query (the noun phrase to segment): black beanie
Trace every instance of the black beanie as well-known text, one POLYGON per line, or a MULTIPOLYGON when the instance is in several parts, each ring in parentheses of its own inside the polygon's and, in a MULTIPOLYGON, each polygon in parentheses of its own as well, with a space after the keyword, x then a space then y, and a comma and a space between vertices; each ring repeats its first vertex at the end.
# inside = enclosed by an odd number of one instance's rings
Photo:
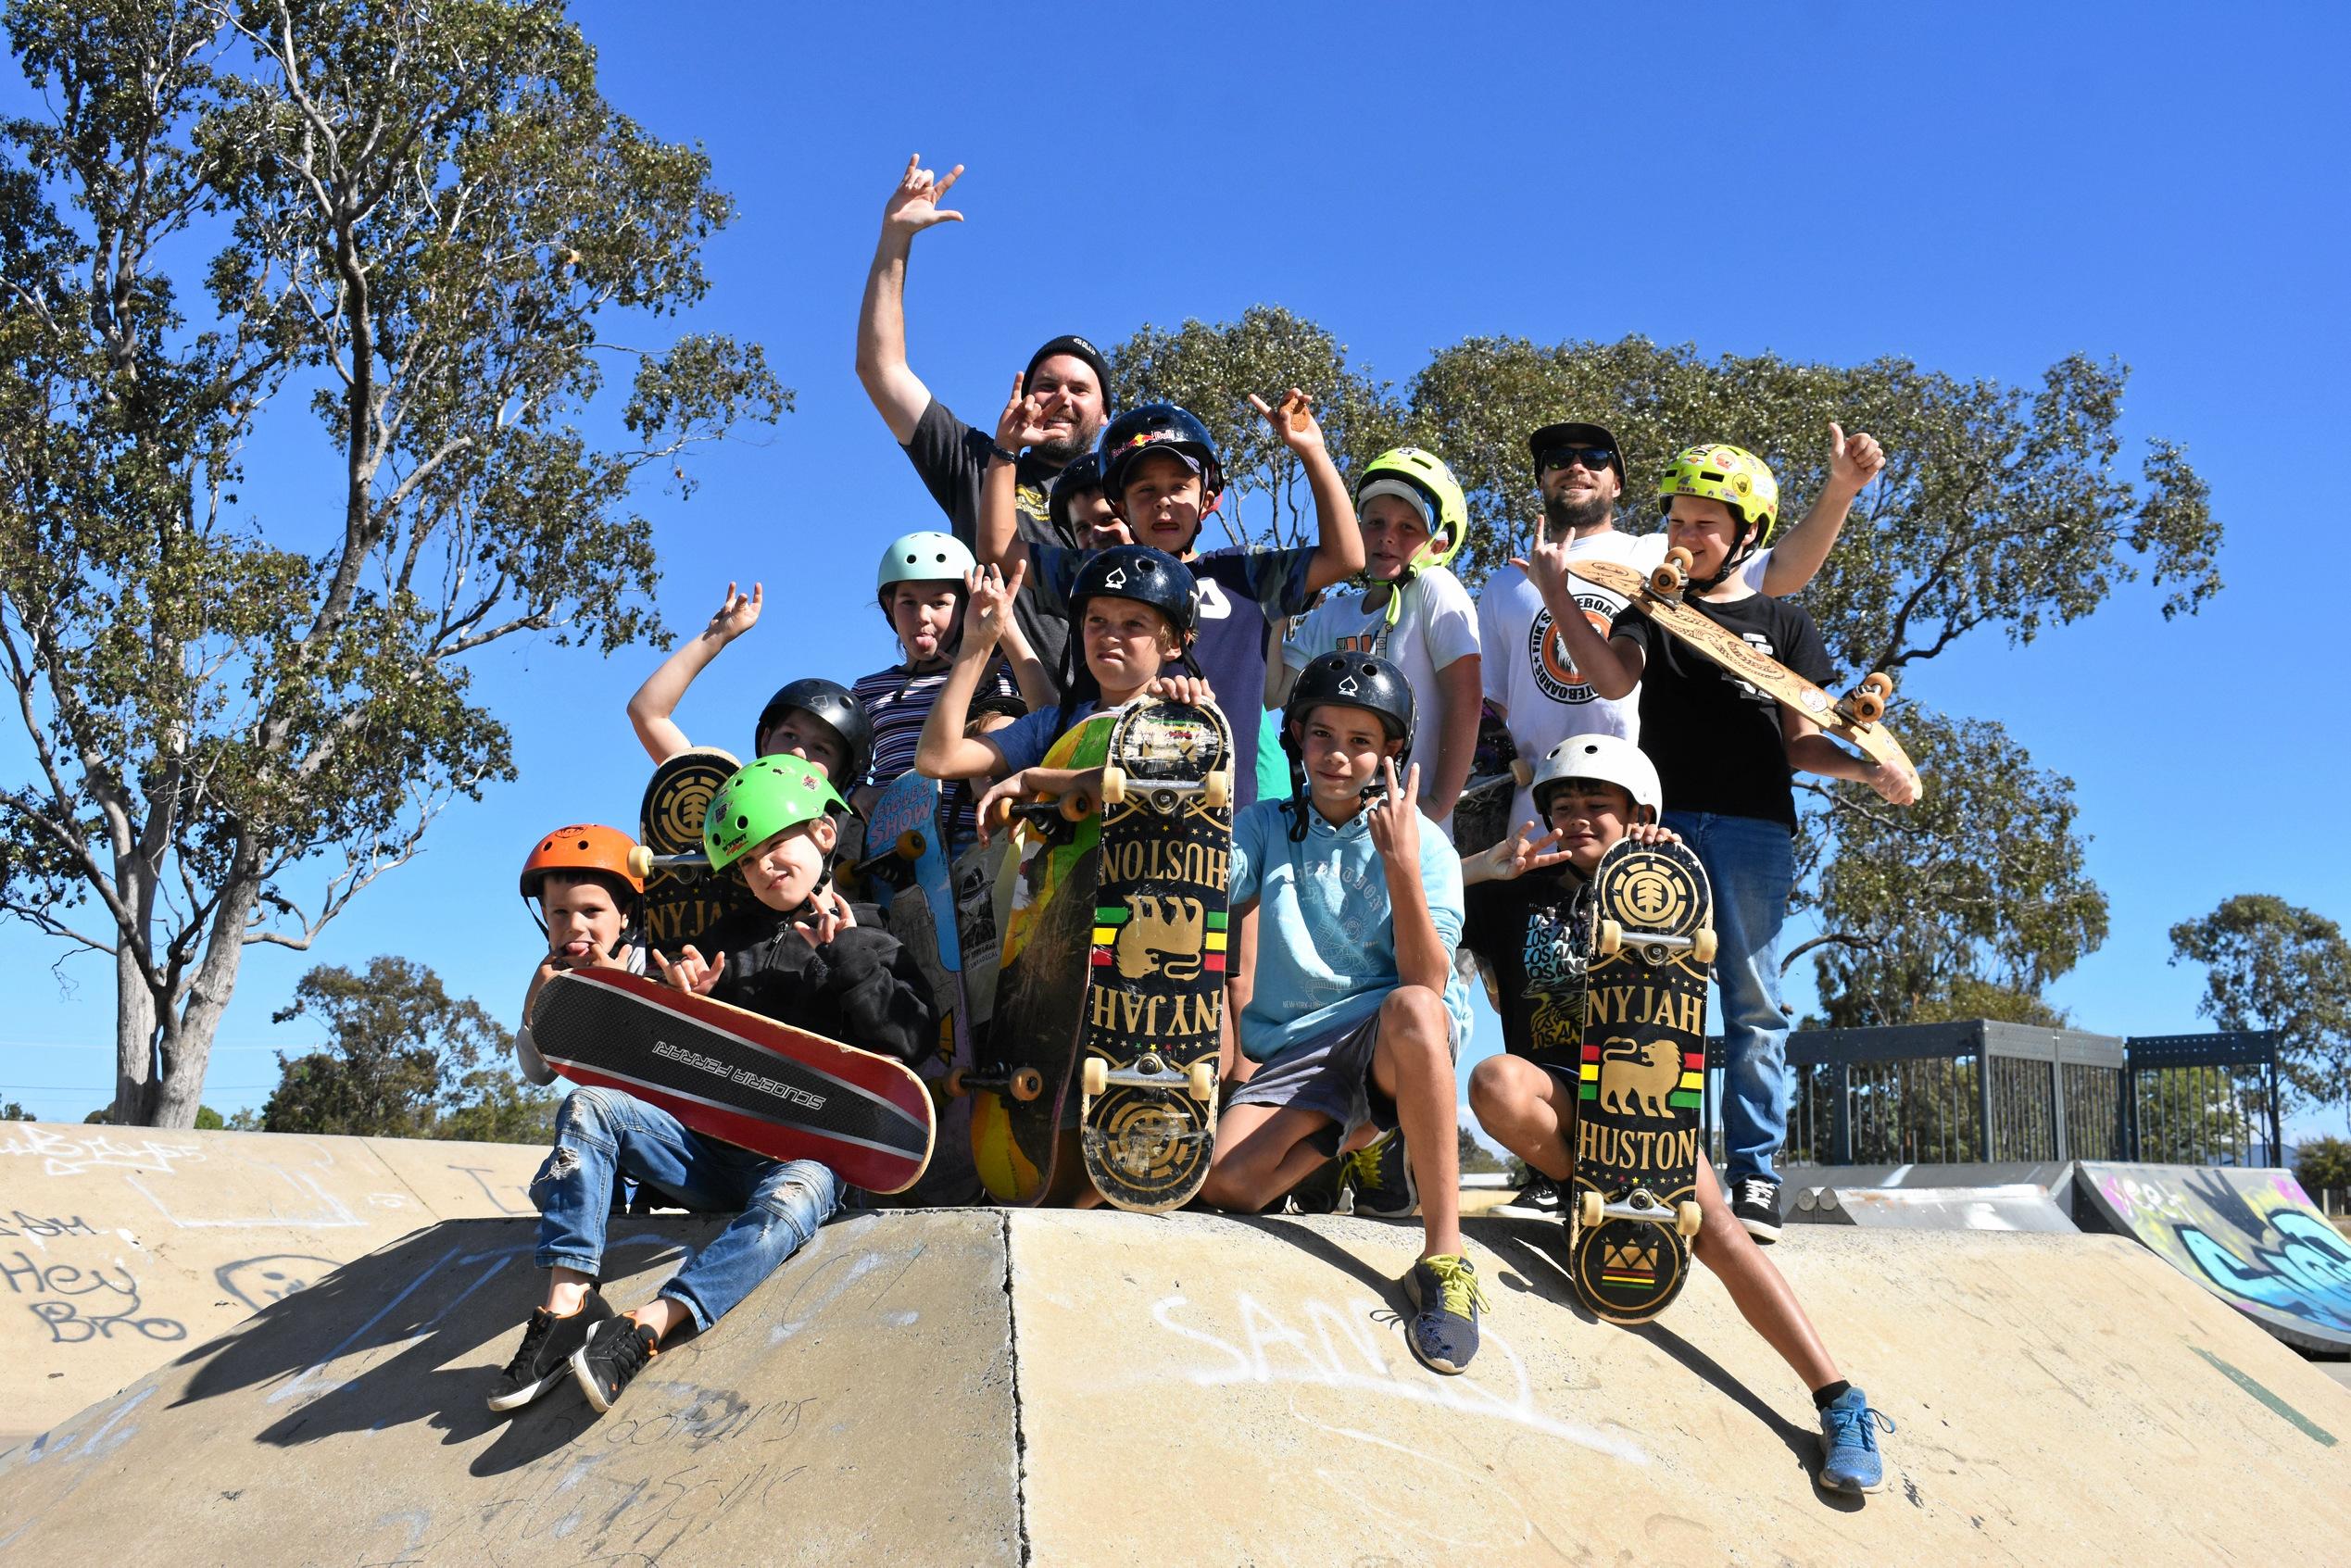
POLYGON ((1024 373, 1021 389, 1026 395, 1037 366, 1048 358, 1063 355, 1080 358, 1094 370, 1106 405, 1108 400, 1110 373, 1108 364, 1099 349, 1087 340, 1075 334, 1063 334, 1047 342, 1033 354, 1024 373))

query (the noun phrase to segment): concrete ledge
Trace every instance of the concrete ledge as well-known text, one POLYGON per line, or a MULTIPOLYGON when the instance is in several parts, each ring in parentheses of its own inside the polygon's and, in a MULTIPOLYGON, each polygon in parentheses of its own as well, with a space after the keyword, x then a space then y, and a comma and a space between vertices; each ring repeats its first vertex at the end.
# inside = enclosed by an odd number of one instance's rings
MULTIPOLYGON (((1474 1221, 1472 1247, 1495 1305, 1471 1376, 1434 1376, 1405 1353, 1393 1283, 1417 1253, 1417 1227, 1371 1222, 963 1210, 864 1215, 835 1223, 711 1334, 666 1352, 602 1420, 567 1387, 509 1421, 480 1403, 534 1294, 529 1222, 458 1222, 412 1236, 321 1280, 0 1460, 0 1559, 342 1563, 498 1562, 1218 1563, 1682 1562, 2177 1563, 2332 1560, 2351 1535, 2351 1394, 2134 1243, 2116 1237, 1803 1228, 1773 1251, 1838 1358, 1900 1428, 1885 1440, 1893 1486, 1867 1502, 1817 1492, 1815 1424, 1806 1393, 1703 1272, 1662 1323, 1637 1332, 1595 1323, 1570 1302, 1554 1224, 1474 1221)), ((641 1299, 716 1223, 663 1219, 617 1232, 612 1298, 641 1299)))

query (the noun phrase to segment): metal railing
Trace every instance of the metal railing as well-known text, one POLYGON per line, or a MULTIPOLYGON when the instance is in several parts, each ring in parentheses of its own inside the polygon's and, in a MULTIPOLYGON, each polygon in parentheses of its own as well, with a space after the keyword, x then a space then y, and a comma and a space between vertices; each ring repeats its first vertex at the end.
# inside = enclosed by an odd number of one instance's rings
MULTIPOLYGON (((2277 1158, 2279 1121, 2275 1035, 2263 1034, 2121 1037, 1987 1021, 1794 1032, 1786 1044, 1792 1098, 1780 1163, 1790 1166, 2056 1161, 2082 1160, 2246 1164, 2277 1158)), ((1708 1131, 1720 1157, 1721 1039, 1709 1039, 1708 1131)))

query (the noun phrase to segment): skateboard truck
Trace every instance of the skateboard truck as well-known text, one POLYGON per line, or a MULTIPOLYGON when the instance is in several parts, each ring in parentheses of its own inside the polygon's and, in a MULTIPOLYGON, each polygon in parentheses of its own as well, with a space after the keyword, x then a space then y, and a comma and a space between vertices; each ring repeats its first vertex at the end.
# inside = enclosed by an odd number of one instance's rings
POLYGON ((1032 1066, 1008 1073, 999 1068, 991 1072, 975 1072, 958 1068, 949 1072, 945 1080, 948 1095, 960 1098, 975 1091, 988 1091, 1025 1102, 1037 1099, 1043 1089, 1042 1074, 1032 1066))
POLYGON ((900 870, 900 876, 886 878, 895 886, 902 888, 906 884, 903 869, 920 859, 927 847, 926 840, 919 831, 911 828, 901 832, 886 848, 853 863, 851 869, 856 875, 862 877, 895 869, 900 870))
POLYGON ((1181 796, 1199 794, 1208 809, 1214 809, 1231 803, 1231 775, 1223 770, 1210 772, 1198 782, 1134 776, 1114 763, 1101 769, 1101 802, 1109 807, 1123 804, 1131 794, 1161 812, 1172 811, 1181 796))
POLYGON ((1664 962, 1668 953, 1688 950, 1702 963, 1712 963, 1717 949, 1717 934, 1710 928, 1702 927, 1688 936, 1626 929, 1619 922, 1604 919, 1599 921, 1595 937, 1596 953, 1604 958, 1629 948, 1651 963, 1664 962))
POLYGON ((1690 568, 1695 563, 1690 551, 1677 547, 1668 551, 1665 558, 1652 571, 1649 578, 1650 590, 1661 597, 1678 601, 1688 586, 1690 568))
POLYGON ((657 854, 643 846, 636 846, 630 850, 628 862, 632 873, 641 881, 657 870, 711 872, 707 854, 698 851, 666 854, 657 854))
POLYGON ((1644 1187, 1636 1187, 1614 1201, 1604 1201, 1599 1191, 1586 1187, 1578 1195, 1578 1222, 1583 1229, 1592 1229, 1606 1220, 1640 1221, 1672 1226, 1682 1238, 1695 1237, 1702 1226, 1703 1211, 1699 1203, 1689 1199, 1669 1207, 1644 1187))
POLYGON ((1871 724, 1881 720, 1893 689, 1892 678, 1880 671, 1869 673, 1838 706, 1855 723, 1871 724))
POLYGON ((999 798, 989 808, 988 820, 991 832, 1000 831, 1015 821, 1029 824, 1039 836, 1052 842, 1066 836, 1070 829, 1096 812, 1099 804, 1090 791, 1074 790, 1056 797, 1022 801, 999 798))
POLYGON ((1217 1084, 1216 1062, 1204 1059, 1193 1063, 1188 1073, 1172 1070, 1156 1053, 1145 1053, 1129 1068, 1113 1068, 1104 1057, 1088 1055, 1081 1068, 1081 1086, 1086 1095, 1098 1098, 1113 1085, 1188 1090, 1195 1099, 1206 1104, 1214 1098, 1217 1084))

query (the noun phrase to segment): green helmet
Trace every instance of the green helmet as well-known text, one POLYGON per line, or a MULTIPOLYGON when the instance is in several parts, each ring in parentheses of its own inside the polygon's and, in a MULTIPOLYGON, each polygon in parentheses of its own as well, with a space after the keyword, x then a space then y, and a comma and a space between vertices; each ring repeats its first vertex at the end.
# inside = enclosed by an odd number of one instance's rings
POLYGON ((1428 566, 1447 566, 1465 545, 1469 521, 1465 493, 1448 466, 1433 454, 1417 447, 1402 446, 1381 453, 1364 470, 1356 487, 1355 503, 1359 510, 1364 502, 1378 495, 1392 495, 1421 510, 1432 536, 1442 534, 1447 541, 1440 552, 1425 544, 1407 565, 1407 579, 1428 566))
POLYGON ((1725 444, 1703 444, 1686 447, 1672 459, 1659 483, 1658 498, 1668 506, 1673 496, 1685 495, 1719 501, 1755 531, 1754 547, 1767 546, 1776 528, 1779 507, 1779 486, 1768 466, 1747 449, 1725 444))
POLYGON ((882 554, 877 571, 877 593, 886 609, 889 607, 889 591, 900 582, 952 581, 960 589, 976 563, 971 550, 952 534, 937 531, 916 531, 893 539, 882 554))
POLYGON ((817 819, 835 809, 847 811, 849 808, 823 774, 796 756, 778 755, 758 759, 729 776, 713 796, 704 815, 703 834, 706 853, 712 871, 723 870, 740 859, 747 851, 780 832, 817 819))

